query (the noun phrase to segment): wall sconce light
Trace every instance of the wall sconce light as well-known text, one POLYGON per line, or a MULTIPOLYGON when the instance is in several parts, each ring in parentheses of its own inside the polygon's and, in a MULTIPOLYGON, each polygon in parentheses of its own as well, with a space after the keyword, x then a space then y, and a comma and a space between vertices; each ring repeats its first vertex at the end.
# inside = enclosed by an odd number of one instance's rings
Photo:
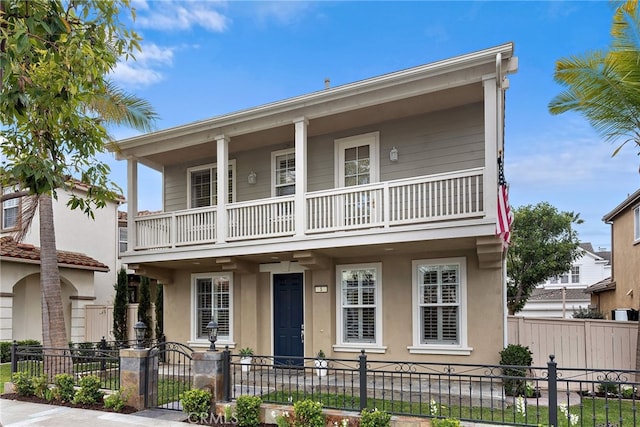
POLYGON ((253 171, 252 170, 249 174, 247 179, 248 183, 248 184, 252 185, 256 184, 257 180, 257 174, 253 171))
POLYGON ((394 162, 398 161, 398 151, 396 147, 394 146, 390 151, 389 155, 390 161, 394 162))

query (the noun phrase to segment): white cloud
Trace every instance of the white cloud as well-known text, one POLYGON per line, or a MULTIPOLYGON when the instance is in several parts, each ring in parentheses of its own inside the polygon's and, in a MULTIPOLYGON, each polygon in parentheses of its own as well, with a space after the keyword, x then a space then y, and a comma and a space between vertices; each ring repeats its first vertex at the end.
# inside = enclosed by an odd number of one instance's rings
POLYGON ((259 21, 264 22, 274 20, 282 24, 290 24, 295 23, 299 20, 300 16, 308 11, 311 5, 309 2, 291 1, 265 1, 263 2, 258 2, 253 6, 259 21))
POLYGON ((155 44, 141 44, 142 51, 135 54, 135 60, 123 61, 119 61, 111 75, 112 79, 124 86, 133 87, 139 87, 148 86, 162 81, 164 77, 162 73, 155 68, 162 66, 163 67, 172 65, 173 61, 173 48, 160 47, 155 44))
POLYGON ((216 32, 224 32, 228 27, 230 19, 218 11, 225 2, 199 1, 161 1, 163 2, 145 3, 147 9, 139 12, 136 21, 136 26, 143 28, 147 28, 161 30, 186 30, 195 27, 200 27, 206 30, 216 32))

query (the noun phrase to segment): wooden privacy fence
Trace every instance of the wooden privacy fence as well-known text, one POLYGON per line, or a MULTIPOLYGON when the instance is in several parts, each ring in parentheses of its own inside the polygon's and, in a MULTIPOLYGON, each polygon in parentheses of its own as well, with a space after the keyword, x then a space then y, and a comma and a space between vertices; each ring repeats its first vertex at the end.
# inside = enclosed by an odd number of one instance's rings
POLYGON ((559 365, 567 368, 612 369, 635 370, 638 327, 638 322, 630 322, 587 319, 570 319, 536 318, 508 316, 508 344, 518 344, 529 347, 533 354, 533 366, 544 366, 550 354, 554 354, 559 365))
MULTIPOLYGON (((105 305, 87 305, 85 308, 85 342, 97 342, 104 338, 109 341, 115 340, 112 333, 113 327, 113 306, 105 305)), ((135 335, 133 327, 137 320, 138 304, 127 304, 127 336, 130 340, 135 339, 135 335)), ((152 335, 155 339, 155 312, 154 305, 152 302, 151 307, 151 325, 147 325, 148 328, 152 328, 152 335)))

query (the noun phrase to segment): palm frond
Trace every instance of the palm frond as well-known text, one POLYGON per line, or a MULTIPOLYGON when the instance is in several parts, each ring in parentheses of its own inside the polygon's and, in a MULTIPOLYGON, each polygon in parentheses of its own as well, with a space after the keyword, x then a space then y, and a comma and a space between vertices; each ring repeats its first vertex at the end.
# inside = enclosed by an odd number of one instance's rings
POLYGON ((89 102, 88 107, 95 112, 103 119, 109 123, 121 125, 126 125, 135 129, 147 132, 154 130, 154 123, 158 116, 149 102, 126 92, 116 86, 113 82, 107 81, 103 92, 93 96, 89 102))

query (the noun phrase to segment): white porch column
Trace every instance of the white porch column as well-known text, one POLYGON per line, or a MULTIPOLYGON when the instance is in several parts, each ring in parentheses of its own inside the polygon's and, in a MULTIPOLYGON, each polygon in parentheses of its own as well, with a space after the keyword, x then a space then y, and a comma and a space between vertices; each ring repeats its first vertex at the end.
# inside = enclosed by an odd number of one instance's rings
POLYGON ((71 331, 70 337, 72 342, 77 343, 86 341, 85 330, 86 317, 85 312, 85 306, 91 303, 95 300, 95 297, 89 296, 70 296, 71 304, 71 331))
POLYGON ((303 117, 294 120, 295 130, 295 236, 304 236, 305 232, 307 213, 307 207, 305 197, 307 190, 307 132, 308 120, 303 117))
POLYGON ((12 319, 13 293, 9 292, 2 292, 0 295, 0 341, 10 341, 13 339, 12 334, 12 319))
POLYGON ((127 236, 128 244, 127 251, 133 251, 137 245, 137 232, 135 226, 135 220, 138 210, 138 162, 130 157, 127 161, 127 236))
POLYGON ((217 209, 216 232, 216 243, 225 243, 228 236, 228 217, 227 206, 229 194, 228 191, 228 169, 229 165, 228 154, 228 150, 229 138, 222 135, 216 137, 217 149, 217 209))
MULTIPOLYGON (((497 182, 498 134, 504 130, 499 128, 498 115, 498 92, 495 75, 488 75, 483 77, 484 97, 485 158, 484 185, 483 183, 485 213, 488 218, 496 218, 497 214, 497 182)), ((501 110, 499 114, 503 114, 501 110)))

